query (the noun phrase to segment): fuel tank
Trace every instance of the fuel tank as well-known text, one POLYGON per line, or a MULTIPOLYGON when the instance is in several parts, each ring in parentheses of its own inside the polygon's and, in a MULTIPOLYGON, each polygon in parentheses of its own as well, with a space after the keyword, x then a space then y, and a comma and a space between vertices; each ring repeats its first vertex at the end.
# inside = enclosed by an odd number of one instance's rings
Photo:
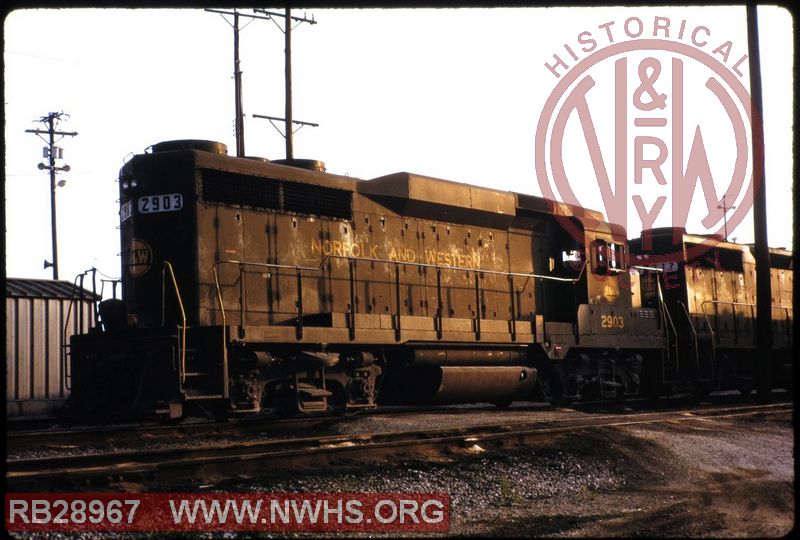
POLYGON ((526 350, 520 349, 457 349, 415 348, 411 353, 410 364, 417 365, 462 366, 511 366, 523 364, 528 354, 526 350))
POLYGON ((380 391, 380 401, 384 404, 419 404, 484 403, 507 404, 516 400, 529 399, 533 393, 537 373, 536 369, 528 366, 441 366, 421 365, 394 369, 387 372, 380 391))

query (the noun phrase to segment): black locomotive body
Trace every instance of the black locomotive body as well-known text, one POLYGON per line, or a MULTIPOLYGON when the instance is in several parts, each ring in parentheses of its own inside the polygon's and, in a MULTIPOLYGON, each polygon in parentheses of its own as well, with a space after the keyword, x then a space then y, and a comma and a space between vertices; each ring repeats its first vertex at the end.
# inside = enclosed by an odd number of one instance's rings
POLYGON ((266 408, 286 412, 364 409, 383 403, 489 402, 502 405, 540 393, 549 398, 614 397, 660 392, 671 381, 665 367, 673 360, 664 303, 640 293, 636 274, 629 272, 629 254, 624 232, 602 221, 600 213, 535 197, 404 173, 363 180, 326 173, 320 162, 301 160, 284 162, 226 156, 224 145, 207 141, 172 141, 155 145, 150 153, 135 156, 120 170, 120 186, 123 299, 104 301, 99 308, 100 329, 74 337, 71 342, 72 408, 81 412, 140 411, 180 415, 188 404, 252 413, 266 408))

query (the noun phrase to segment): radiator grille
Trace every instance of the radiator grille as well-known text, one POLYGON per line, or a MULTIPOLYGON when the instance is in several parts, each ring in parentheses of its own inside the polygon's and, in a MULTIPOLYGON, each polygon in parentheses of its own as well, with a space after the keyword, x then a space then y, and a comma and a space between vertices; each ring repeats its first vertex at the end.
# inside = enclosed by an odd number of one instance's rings
POLYGON ((264 178, 224 172, 213 170, 203 170, 203 197, 205 201, 229 204, 237 204, 266 209, 280 210, 280 182, 264 178))
POLYGON ((351 215, 351 192, 337 189, 291 182, 285 182, 284 187, 284 209, 287 211, 349 219, 351 215))
POLYGON ((344 219, 352 219, 352 195, 350 191, 326 187, 245 175, 214 170, 203 170, 202 175, 202 192, 204 201, 216 203, 241 205, 264 209, 285 211, 344 219))

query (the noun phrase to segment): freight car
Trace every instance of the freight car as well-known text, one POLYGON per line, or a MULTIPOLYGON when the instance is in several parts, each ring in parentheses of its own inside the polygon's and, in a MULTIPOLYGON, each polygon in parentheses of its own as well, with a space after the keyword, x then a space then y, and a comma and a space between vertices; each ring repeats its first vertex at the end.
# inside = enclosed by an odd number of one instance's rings
POLYGON ((355 411, 386 403, 490 402, 501 406, 539 394, 546 399, 621 398, 671 389, 669 365, 684 355, 673 336, 675 315, 666 302, 658 278, 652 281, 655 293, 640 293, 637 271, 632 271, 625 230, 605 222, 598 212, 528 195, 473 186, 404 172, 365 180, 327 173, 321 162, 231 157, 222 143, 189 140, 162 142, 127 162, 119 173, 123 297, 99 304, 99 325, 93 332, 73 337, 69 349, 73 391, 68 410, 84 414, 161 413, 179 417, 190 407, 225 413, 355 411))

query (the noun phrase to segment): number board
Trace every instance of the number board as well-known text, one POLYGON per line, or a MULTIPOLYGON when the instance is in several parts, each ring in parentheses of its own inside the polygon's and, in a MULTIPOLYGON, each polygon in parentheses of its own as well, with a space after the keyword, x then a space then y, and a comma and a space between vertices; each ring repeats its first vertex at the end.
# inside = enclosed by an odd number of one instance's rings
POLYGON ((133 212, 132 201, 129 200, 122 204, 120 210, 120 216, 121 222, 124 222, 130 218, 133 212))
POLYGON ((614 328, 625 329, 625 321, 623 316, 611 315, 601 315, 601 327, 606 329, 610 328, 614 328))
POLYGON ((173 194, 151 195, 143 196, 138 199, 138 209, 140 213, 156 213, 163 212, 178 211, 182 209, 183 205, 182 195, 178 193, 173 194))

